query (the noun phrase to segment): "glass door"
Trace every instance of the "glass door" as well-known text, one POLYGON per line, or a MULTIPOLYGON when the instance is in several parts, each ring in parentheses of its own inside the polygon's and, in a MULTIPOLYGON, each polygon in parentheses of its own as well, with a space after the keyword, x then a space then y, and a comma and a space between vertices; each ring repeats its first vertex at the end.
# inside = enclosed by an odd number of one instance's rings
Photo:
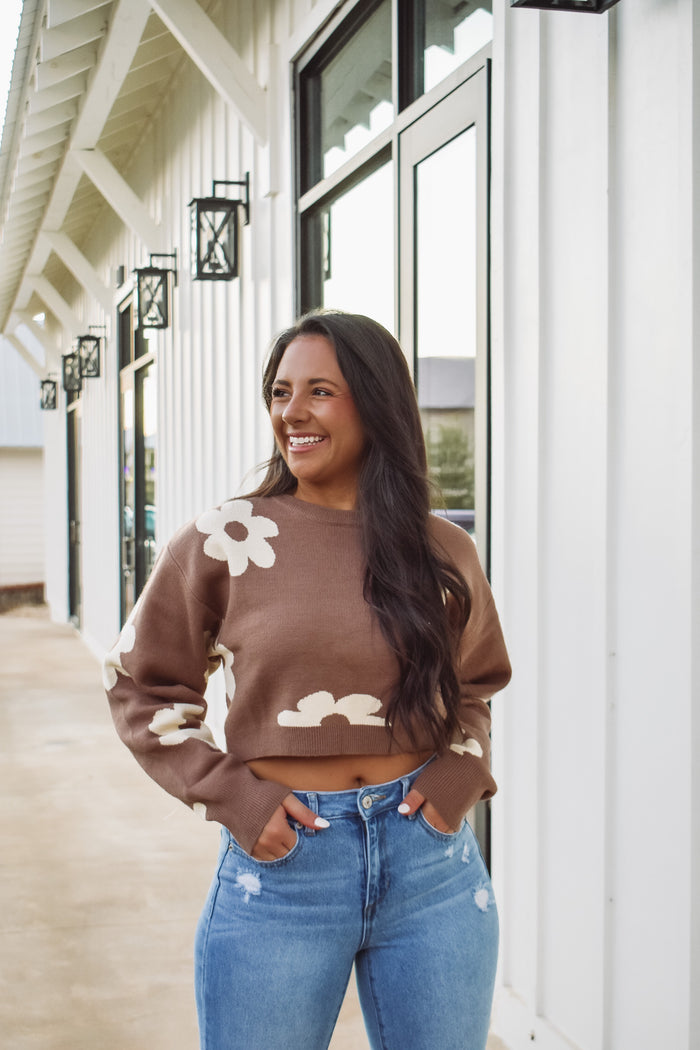
POLYGON ((400 135, 400 337, 414 368, 432 476, 442 492, 447 516, 475 536, 484 566, 488 569, 489 455, 488 422, 488 359, 487 68, 482 69, 411 125, 400 135))
POLYGON ((128 618, 150 574, 155 558, 157 467, 157 376, 155 363, 139 333, 133 331, 131 302, 121 307, 119 320, 120 384, 120 517, 121 613, 122 624, 128 618))
POLYGON ((79 395, 67 406, 67 454, 68 476, 68 606, 69 618, 76 628, 80 628, 82 621, 82 580, 81 557, 81 486, 82 440, 82 402, 79 395))

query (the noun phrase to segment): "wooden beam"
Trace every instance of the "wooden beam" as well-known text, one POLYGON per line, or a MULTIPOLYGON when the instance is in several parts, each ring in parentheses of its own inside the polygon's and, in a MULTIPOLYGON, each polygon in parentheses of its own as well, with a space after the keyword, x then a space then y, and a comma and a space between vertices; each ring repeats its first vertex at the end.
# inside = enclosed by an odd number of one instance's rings
POLYGON ((42 134, 58 125, 72 122, 78 113, 78 103, 76 98, 55 105, 48 109, 38 113, 30 114, 26 120, 24 134, 28 137, 42 134))
POLYGON ((46 17, 47 21, 47 27, 51 29, 75 18, 82 16, 91 11, 104 5, 104 0, 48 0, 46 17))
POLYGON ((87 75, 85 71, 74 75, 51 87, 32 94, 28 102, 29 113, 33 115, 47 110, 56 105, 75 99, 80 99, 86 90, 87 82, 87 75))
POLYGON ((88 94, 74 127, 70 146, 75 149, 89 149, 95 146, 119 93, 122 84, 128 73, 144 32, 150 13, 149 4, 143 0, 119 0, 100 57, 99 63, 92 76, 88 94))
POLYGON ((46 238, 51 248, 62 260, 78 281, 85 289, 87 293, 95 298, 107 314, 111 313, 113 302, 112 292, 103 282, 92 265, 66 234, 59 232, 43 231, 42 236, 46 238))
POLYGON ((83 15, 78 18, 62 24, 54 29, 47 29, 41 34, 40 53, 42 62, 49 62, 92 41, 101 39, 107 29, 108 21, 108 13, 104 7, 83 15))
POLYGON ((37 361, 36 357, 24 344, 17 335, 9 333, 4 333, 3 338, 9 342, 19 354, 25 362, 35 373, 39 379, 44 378, 47 370, 44 365, 37 361))
POLYGON ((69 125, 58 125, 36 135, 21 140, 18 156, 22 159, 26 158, 41 157, 44 151, 52 149, 68 139, 69 125))
POLYGON ((89 71, 94 67, 97 53, 97 42, 92 42, 60 56, 51 62, 39 61, 36 70, 36 79, 37 91, 41 92, 78 74, 89 71))
POLYGON ((24 326, 43 349, 45 357, 44 362, 45 372, 60 370, 61 349, 54 341, 46 330, 35 321, 32 316, 21 311, 11 314, 9 327, 13 328, 16 336, 21 340, 23 335, 22 330, 19 326, 24 326))
POLYGON ((82 327, 81 321, 69 305, 57 291, 47 278, 39 275, 27 275, 23 284, 32 286, 34 290, 68 333, 70 338, 76 337, 81 333, 82 327))
POLYGON ((142 240, 148 251, 155 252, 163 250, 161 227, 156 224, 144 204, 102 152, 95 150, 71 150, 71 155, 117 214, 136 236, 142 240))
POLYGON ((259 144, 264 145, 268 138, 268 128, 266 94, 231 44, 226 39, 195 0, 149 0, 154 10, 213 87, 253 133, 259 144))

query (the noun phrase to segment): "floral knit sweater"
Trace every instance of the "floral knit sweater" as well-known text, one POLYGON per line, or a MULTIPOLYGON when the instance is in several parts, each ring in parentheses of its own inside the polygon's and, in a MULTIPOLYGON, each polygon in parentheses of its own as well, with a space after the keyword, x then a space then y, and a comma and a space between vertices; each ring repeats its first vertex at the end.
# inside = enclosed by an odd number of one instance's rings
MULTIPOLYGON (((164 788, 207 818, 224 824, 248 853, 289 787, 257 778, 245 763, 271 756, 377 755, 431 748, 429 739, 410 740, 398 727, 391 736, 383 716, 399 671, 397 663, 363 594, 364 569, 358 513, 327 508, 283 496, 230 500, 180 529, 159 557, 149 581, 104 665, 104 679, 118 733, 148 774, 164 788), (222 664, 225 678, 228 709, 225 725, 226 752, 219 750, 206 723, 204 693, 209 675, 222 664)), ((495 606, 470 536, 447 520, 431 518, 434 543, 459 567, 471 590, 471 614, 460 645, 461 736, 421 773, 414 785, 454 828, 474 803, 497 790, 489 770, 489 709, 485 700, 509 681, 510 667, 495 606)))

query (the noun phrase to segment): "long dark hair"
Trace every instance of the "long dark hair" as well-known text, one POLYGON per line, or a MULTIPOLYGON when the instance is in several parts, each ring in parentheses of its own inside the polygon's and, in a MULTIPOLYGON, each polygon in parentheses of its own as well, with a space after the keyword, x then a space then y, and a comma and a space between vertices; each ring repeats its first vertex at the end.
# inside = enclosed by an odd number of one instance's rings
MULTIPOLYGON (((272 401, 272 388, 282 357, 289 344, 300 335, 322 335, 333 345, 341 371, 349 387, 368 440, 359 479, 357 508, 360 516, 366 565, 364 597, 374 610, 384 636, 398 658, 399 681, 386 711, 389 726, 401 725, 415 745, 417 729, 427 733, 438 750, 445 748, 458 733, 459 686, 455 669, 456 648, 470 611, 470 591, 460 572, 431 545, 428 527, 432 499, 424 441, 415 390, 406 359, 397 341, 384 327, 367 317, 335 311, 319 311, 308 314, 277 337, 264 370, 263 395, 268 411, 272 401)), ((265 496, 294 493, 297 482, 276 447, 260 486, 250 495, 265 496)))

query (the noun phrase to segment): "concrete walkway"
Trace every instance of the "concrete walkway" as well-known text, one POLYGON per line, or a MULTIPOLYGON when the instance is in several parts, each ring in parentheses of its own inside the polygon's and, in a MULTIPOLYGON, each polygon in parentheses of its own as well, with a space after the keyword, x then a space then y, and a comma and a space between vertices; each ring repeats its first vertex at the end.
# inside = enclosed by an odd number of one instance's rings
MULTIPOLYGON (((198 1043, 191 968, 193 931, 208 887, 218 846, 218 828, 199 820, 149 780, 114 734, 96 663, 73 628, 51 623, 44 610, 29 608, 0 616, 0 788, 4 802, 0 812, 0 1045, 8 1050, 196 1050, 198 1043)), ((368 1050, 356 996, 350 989, 330 1050, 368 1050)))

